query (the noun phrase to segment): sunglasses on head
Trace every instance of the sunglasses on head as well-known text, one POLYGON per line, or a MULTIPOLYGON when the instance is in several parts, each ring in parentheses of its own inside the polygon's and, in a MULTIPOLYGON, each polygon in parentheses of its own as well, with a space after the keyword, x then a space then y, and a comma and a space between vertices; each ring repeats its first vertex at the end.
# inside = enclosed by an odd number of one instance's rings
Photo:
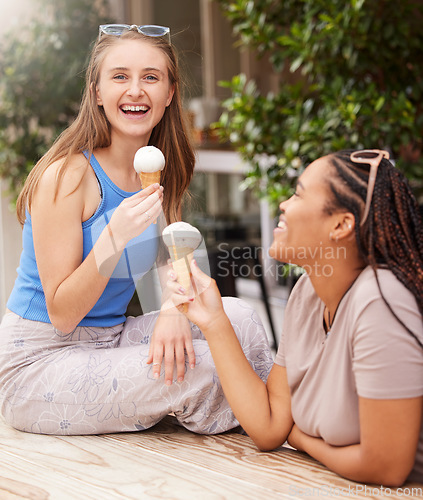
POLYGON ((170 44, 170 28, 162 26, 154 25, 142 25, 142 26, 122 24, 109 24, 105 25, 99 25, 99 39, 103 35, 109 35, 120 36, 124 33, 128 31, 136 30, 140 33, 146 36, 153 37, 165 37, 168 43, 170 44))
POLYGON ((389 153, 384 150, 378 150, 362 150, 353 152, 350 156, 351 161, 358 164, 365 164, 370 165, 370 169, 368 183, 366 201, 365 208, 359 225, 362 226, 366 220, 369 212, 374 189, 378 167, 383 158, 389 159, 389 153))

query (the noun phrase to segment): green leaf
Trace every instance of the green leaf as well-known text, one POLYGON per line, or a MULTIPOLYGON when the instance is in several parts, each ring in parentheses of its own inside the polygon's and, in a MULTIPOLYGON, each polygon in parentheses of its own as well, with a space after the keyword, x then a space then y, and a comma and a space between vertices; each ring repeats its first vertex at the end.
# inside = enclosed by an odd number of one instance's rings
POLYGON ((385 101, 385 97, 384 96, 380 96, 377 101, 375 105, 375 112, 379 112, 381 110, 384 105, 385 101))
POLYGON ((299 56, 291 63, 290 68, 290 72, 292 73, 296 72, 298 68, 302 65, 303 61, 303 55, 299 56))

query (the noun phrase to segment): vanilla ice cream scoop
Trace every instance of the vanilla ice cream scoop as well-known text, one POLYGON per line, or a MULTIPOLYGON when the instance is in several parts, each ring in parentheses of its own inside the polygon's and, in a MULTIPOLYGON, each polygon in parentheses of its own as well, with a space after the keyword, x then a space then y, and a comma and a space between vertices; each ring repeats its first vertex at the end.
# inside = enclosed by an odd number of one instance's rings
POLYGON ((186 290, 190 289, 191 283, 190 263, 193 257, 193 252, 200 244, 202 240, 202 236, 198 229, 185 222, 176 222, 166 227, 162 233, 163 241, 168 247, 172 262, 172 266, 178 277, 179 284, 186 290))
POLYGON ((165 165, 165 158, 161 150, 153 146, 146 146, 137 150, 134 159, 134 163, 133 163, 135 171, 139 174, 142 172, 149 173, 155 172, 162 171, 165 165))
POLYGON ((202 240, 202 236, 199 230, 191 225, 185 222, 175 222, 166 227, 162 232, 162 236, 165 243, 168 247, 175 246, 182 248, 188 248, 195 250, 200 244, 202 240))

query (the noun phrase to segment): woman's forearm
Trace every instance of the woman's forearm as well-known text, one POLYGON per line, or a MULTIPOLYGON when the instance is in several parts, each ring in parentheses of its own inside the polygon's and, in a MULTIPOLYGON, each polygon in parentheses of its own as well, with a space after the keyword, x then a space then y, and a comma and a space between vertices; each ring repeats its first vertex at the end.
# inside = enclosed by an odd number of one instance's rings
MULTIPOLYGON (((289 437, 289 443, 295 447, 304 451, 317 460, 322 463, 331 470, 343 476, 353 480, 365 482, 370 478, 363 473, 361 464, 360 449, 360 445, 354 445, 339 447, 332 446, 326 443, 323 439, 310 436, 304 433, 300 433, 302 434, 298 441, 294 441, 289 437)), ((297 432, 300 432, 297 428, 297 432)))
MULTIPOLYGON (((393 465, 393 461, 386 457, 379 456, 366 452, 362 444, 357 444, 346 446, 333 446, 325 442, 323 439, 307 435, 294 426, 292 433, 293 437, 289 436, 288 440, 291 445, 307 453, 333 471, 342 476, 355 481, 366 483, 379 484, 389 486, 400 486, 406 480, 406 475, 393 465)), ((392 454, 395 455, 395 450, 392 450, 392 454)))
MULTIPOLYGON (((225 395, 228 400, 235 415, 243 428, 261 450, 274 449, 284 443, 292 425, 289 394, 284 400, 282 390, 275 394, 269 388, 269 381, 271 386, 272 373, 269 377, 267 386, 254 371, 245 356, 229 320, 226 316, 222 316, 219 320, 210 325, 210 329, 204 328, 203 332, 207 339, 225 395)), ((279 379, 276 384, 282 384, 279 379)))
POLYGON ((52 298, 48 302, 48 310, 50 318, 54 326, 65 333, 71 332, 95 305, 103 292, 118 262, 123 250, 122 243, 118 247, 107 225, 88 256, 57 288, 52 298))

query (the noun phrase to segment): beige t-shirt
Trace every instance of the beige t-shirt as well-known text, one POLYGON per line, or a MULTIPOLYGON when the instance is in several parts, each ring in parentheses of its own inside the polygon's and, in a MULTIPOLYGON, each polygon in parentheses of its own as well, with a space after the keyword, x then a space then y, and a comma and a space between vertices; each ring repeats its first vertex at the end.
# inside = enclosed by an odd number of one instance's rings
MULTIPOLYGON (((326 335, 323 325, 324 304, 316 294, 307 275, 301 278, 291 293, 285 313, 281 341, 275 360, 276 364, 286 367, 288 382, 290 387, 293 418, 300 429, 309 435, 322 438, 331 445, 345 446, 358 443, 360 438, 358 403, 358 396, 373 399, 397 399, 423 396, 423 350, 412 336, 405 330, 388 309, 380 294, 373 270, 366 267, 340 302, 330 333, 326 335)), ((390 270, 378 270, 378 275, 381 289, 388 302, 397 315, 423 342, 423 322, 414 297, 396 278, 390 270)), ((410 479, 423 482, 423 421, 414 469, 410 479)))

